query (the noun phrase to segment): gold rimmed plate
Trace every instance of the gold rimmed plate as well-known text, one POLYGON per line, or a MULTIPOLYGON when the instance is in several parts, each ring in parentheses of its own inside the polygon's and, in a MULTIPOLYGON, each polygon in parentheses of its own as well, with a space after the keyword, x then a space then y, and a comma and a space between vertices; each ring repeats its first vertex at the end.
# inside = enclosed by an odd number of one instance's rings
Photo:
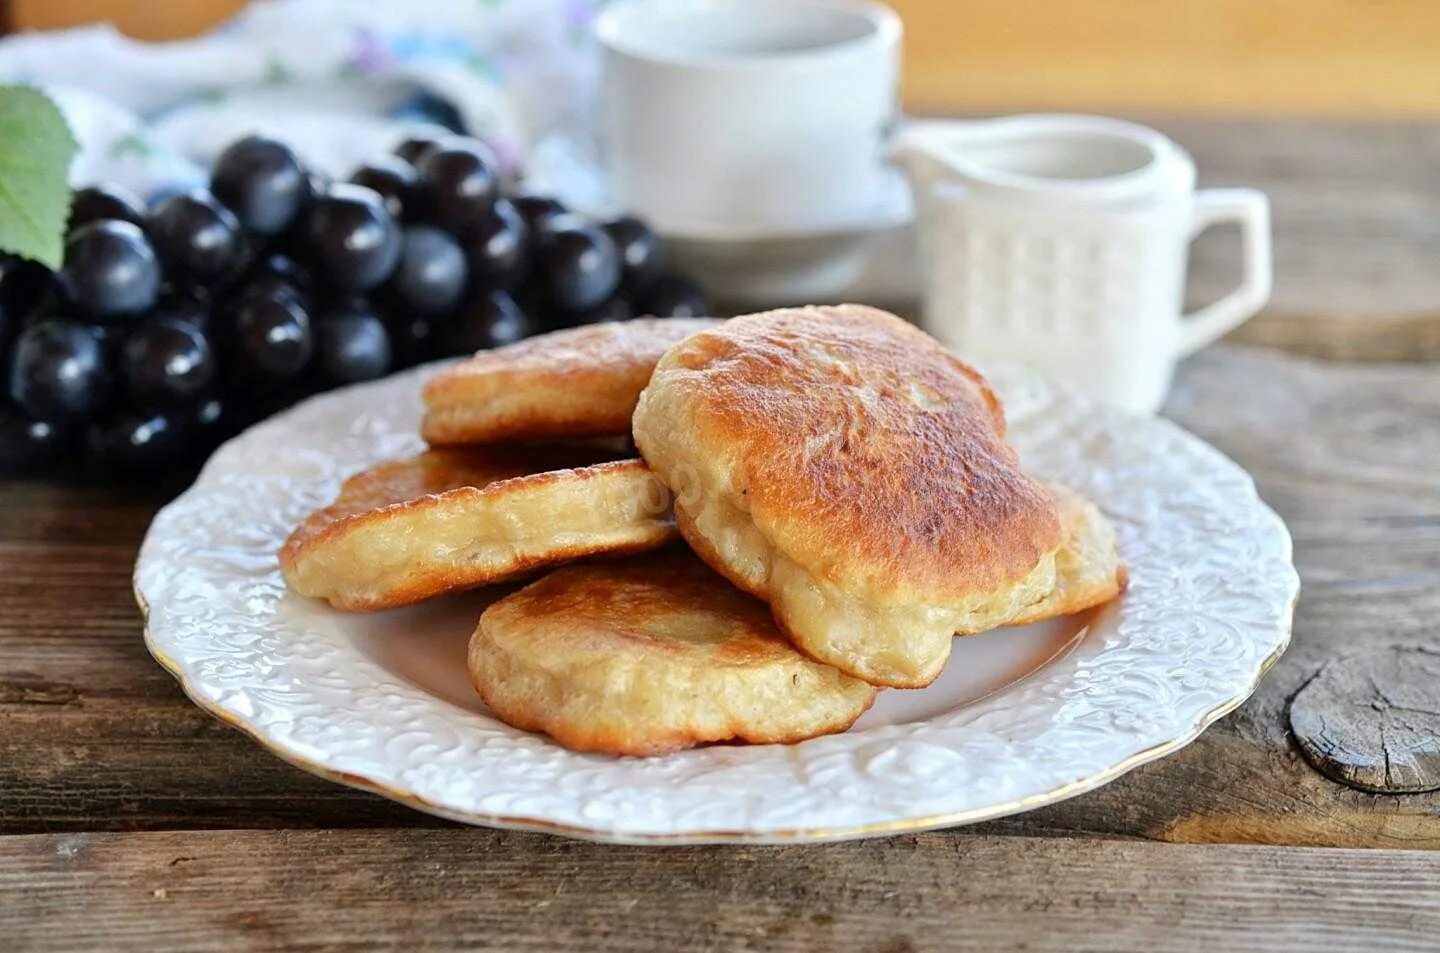
POLYGON ((717 745, 646 760, 575 753, 493 719, 468 685, 464 645, 491 593, 474 593, 376 615, 347 615, 285 591, 275 555, 286 534, 310 509, 332 498, 342 478, 374 462, 417 450, 421 370, 319 396, 252 429, 219 450, 190 489, 157 515, 140 553, 134 578, 150 649, 197 704, 301 768, 458 821, 636 843, 775 842, 844 839, 967 823, 1026 810, 1083 792, 1182 746, 1246 698, 1287 643, 1298 585, 1284 524, 1257 498, 1251 478, 1217 451, 1165 421, 1122 416, 1057 396, 1032 379, 1001 372, 994 379, 1011 406, 1012 436, 1030 470, 1085 492, 1115 521, 1132 583, 1121 600, 1082 616, 960 639, 943 676, 926 690, 886 692, 851 731, 790 746, 717 745))

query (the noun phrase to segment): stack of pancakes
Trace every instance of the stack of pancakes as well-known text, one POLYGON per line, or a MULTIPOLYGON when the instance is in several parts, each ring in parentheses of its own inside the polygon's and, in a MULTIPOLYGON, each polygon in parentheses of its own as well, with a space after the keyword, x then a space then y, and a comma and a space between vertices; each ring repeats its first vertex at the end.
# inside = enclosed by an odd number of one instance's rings
POLYGON ((844 305, 780 310, 726 320, 645 319, 557 332, 477 355, 431 379, 424 389, 426 453, 375 467, 348 480, 335 503, 311 515, 289 538, 279 558, 289 586, 345 610, 377 610, 560 567, 486 609, 471 640, 468 667, 487 706, 511 725, 548 734, 569 748, 647 755, 714 741, 788 742, 846 729, 870 706, 879 687, 920 688, 939 676, 954 637, 1079 611, 1114 598, 1125 585, 1113 529, 1095 507, 1068 489, 1029 478, 1006 441, 1002 405, 982 377, 914 326, 876 309, 844 305))

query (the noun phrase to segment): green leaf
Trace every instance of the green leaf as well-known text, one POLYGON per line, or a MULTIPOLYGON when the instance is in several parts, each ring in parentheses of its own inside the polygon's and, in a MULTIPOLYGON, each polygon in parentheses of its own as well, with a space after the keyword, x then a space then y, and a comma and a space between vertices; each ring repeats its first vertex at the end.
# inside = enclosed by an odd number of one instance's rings
POLYGON ((0 86, 0 250, 36 260, 55 270, 62 265, 64 232, 71 194, 67 182, 67 172, 78 146, 59 108, 38 89, 19 86, 0 86))

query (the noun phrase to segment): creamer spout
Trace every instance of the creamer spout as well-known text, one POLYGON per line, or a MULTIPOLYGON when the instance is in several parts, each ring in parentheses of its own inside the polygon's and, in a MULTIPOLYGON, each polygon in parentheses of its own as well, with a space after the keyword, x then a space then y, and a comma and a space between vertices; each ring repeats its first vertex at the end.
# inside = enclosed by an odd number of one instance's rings
POLYGON ((917 194, 937 182, 959 177, 959 171, 955 163, 983 122, 952 120, 920 120, 907 123, 896 134, 889 146, 888 159, 903 171, 917 194))

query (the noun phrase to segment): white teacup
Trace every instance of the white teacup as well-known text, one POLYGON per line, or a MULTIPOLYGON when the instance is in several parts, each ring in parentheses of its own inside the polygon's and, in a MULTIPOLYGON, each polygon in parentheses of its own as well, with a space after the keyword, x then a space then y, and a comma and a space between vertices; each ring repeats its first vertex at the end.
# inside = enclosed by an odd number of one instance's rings
POLYGON ((1263 193, 1248 189, 1195 189, 1195 164, 1184 150, 1156 130, 1119 120, 1074 115, 1030 115, 975 122, 914 123, 899 135, 893 154, 910 175, 917 211, 927 330, 976 363, 1021 362, 1035 366, 1077 391, 1122 408, 1149 414, 1162 404, 1177 361, 1254 315, 1269 299, 1272 278, 1268 202, 1263 193), (1181 313, 1189 243, 1202 229, 1231 220, 1242 226, 1245 273, 1237 290, 1192 314, 1181 313))
POLYGON ((842 229, 867 221, 886 198, 892 175, 884 159, 897 108, 900 20, 886 6, 862 0, 619 0, 601 12, 595 27, 604 55, 600 124, 602 155, 616 200, 650 220, 663 235, 724 240, 842 229))

